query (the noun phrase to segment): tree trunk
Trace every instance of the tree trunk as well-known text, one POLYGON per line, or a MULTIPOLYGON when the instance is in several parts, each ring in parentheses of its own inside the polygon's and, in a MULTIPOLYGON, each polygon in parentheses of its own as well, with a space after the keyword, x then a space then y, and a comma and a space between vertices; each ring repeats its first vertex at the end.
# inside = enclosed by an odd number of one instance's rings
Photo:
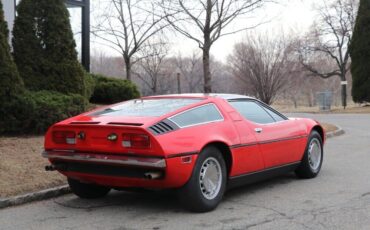
POLYGON ((176 93, 181 94, 181 84, 180 77, 180 73, 177 73, 177 86, 178 92, 176 93))
POLYGON ((131 81, 131 69, 132 65, 131 67, 131 62, 129 57, 124 57, 124 59, 126 67, 126 79, 130 81, 131 81))
POLYGON ((346 108, 347 104, 347 85, 344 85, 344 83, 341 87, 341 93, 342 105, 344 109, 346 108))
POLYGON ((297 106, 297 101, 296 97, 293 96, 292 99, 294 104, 294 108, 297 109, 298 105, 297 106))
POLYGON ((154 79, 153 84, 152 90, 154 95, 158 94, 157 93, 158 86, 157 85, 157 76, 153 76, 154 79))
POLYGON ((212 91, 211 81, 210 64, 210 46, 206 45, 203 48, 203 64, 204 82, 204 93, 211 93, 212 91))
POLYGON ((311 91, 307 92, 308 107, 313 107, 313 104, 311 92, 309 92, 311 91))
MULTIPOLYGON (((345 109, 347 105, 347 86, 346 84, 342 84, 342 82, 341 82, 341 99, 343 108, 345 109)), ((341 81, 345 82, 346 80, 346 74, 343 70, 342 73, 340 77, 341 81)))

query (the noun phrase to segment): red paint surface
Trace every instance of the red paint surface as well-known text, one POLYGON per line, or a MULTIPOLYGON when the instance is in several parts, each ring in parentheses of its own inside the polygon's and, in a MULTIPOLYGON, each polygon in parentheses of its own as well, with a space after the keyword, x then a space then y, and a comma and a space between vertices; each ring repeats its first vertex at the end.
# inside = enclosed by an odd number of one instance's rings
MULTIPOLYGON (((105 154, 128 154, 140 157, 156 156, 166 158, 165 178, 153 180, 107 176, 69 172, 64 175, 88 182, 114 187, 173 188, 183 186, 190 177, 197 158, 196 154, 192 156, 192 163, 182 163, 181 157, 167 157, 179 154, 193 152, 201 152, 204 147, 215 142, 221 143, 230 148, 232 162, 229 176, 235 176, 257 171, 300 160, 303 155, 308 136, 314 126, 319 126, 318 122, 308 119, 295 119, 264 125, 256 124, 245 119, 227 103, 227 101, 221 98, 203 95, 204 100, 160 117, 149 117, 89 116, 89 112, 60 122, 52 126, 48 131, 45 137, 45 149, 72 150, 105 154), (199 105, 209 103, 215 103, 224 117, 224 121, 210 123, 183 128, 164 134, 155 136, 147 129, 152 125, 177 113, 199 105), (146 149, 125 148, 121 145, 124 133, 133 133, 149 135, 150 141, 150 147, 146 149), (52 131, 75 131, 76 134, 82 131, 87 135, 85 140, 77 139, 76 145, 57 144, 52 141, 52 131), (126 126, 108 125, 109 122, 139 123, 143 126, 126 126), (118 134, 118 141, 107 141, 107 136, 112 133, 118 134), (99 124, 71 125, 70 122, 99 122, 99 124), (262 133, 255 133, 254 128, 263 128, 262 133)), ((172 95, 165 97, 185 97, 181 95, 172 95)))

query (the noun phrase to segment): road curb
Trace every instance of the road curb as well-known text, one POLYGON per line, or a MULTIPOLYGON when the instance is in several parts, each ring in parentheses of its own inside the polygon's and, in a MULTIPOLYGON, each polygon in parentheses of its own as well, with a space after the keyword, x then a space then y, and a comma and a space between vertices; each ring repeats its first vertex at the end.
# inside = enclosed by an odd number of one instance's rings
POLYGON ((335 131, 327 132, 326 134, 326 138, 331 138, 337 136, 343 135, 345 132, 341 127, 337 126, 338 129, 334 130, 335 131))
POLYGON ((62 186, 56 187, 39 191, 22 195, 15 196, 3 199, 0 198, 0 209, 6 208, 7 207, 19 205, 27 203, 34 201, 44 200, 47 199, 60 196, 65 194, 70 193, 70 189, 68 185, 64 185, 62 186))

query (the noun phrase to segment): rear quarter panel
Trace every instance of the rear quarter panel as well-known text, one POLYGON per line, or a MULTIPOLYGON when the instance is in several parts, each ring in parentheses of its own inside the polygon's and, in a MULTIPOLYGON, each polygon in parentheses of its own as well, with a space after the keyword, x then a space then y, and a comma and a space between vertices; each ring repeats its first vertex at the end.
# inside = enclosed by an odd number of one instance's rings
POLYGON ((204 146, 212 142, 222 142, 229 146, 239 142, 239 137, 232 124, 229 120, 221 121, 198 125, 182 128, 173 132, 162 135, 156 136, 157 141, 160 143, 164 153, 168 156, 175 154, 187 153, 192 152, 200 152, 204 146))

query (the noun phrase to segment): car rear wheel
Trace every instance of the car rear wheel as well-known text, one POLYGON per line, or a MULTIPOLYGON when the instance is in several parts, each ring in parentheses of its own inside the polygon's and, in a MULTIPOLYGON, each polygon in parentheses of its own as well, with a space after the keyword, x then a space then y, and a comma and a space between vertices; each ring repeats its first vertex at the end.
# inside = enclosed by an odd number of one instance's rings
POLYGON ((312 178, 316 177, 319 173, 322 165, 323 157, 323 150, 322 139, 320 135, 317 131, 312 131, 309 136, 304 156, 300 165, 295 172, 298 177, 303 178, 312 178))
POLYGON ((68 183, 71 190, 74 194, 81 198, 88 199, 100 198, 105 196, 109 193, 110 189, 110 188, 102 186, 91 184, 83 183, 77 180, 70 178, 68 178, 68 183))
POLYGON ((215 209, 220 202, 225 191, 226 183, 226 164, 219 149, 213 146, 211 146, 204 149, 199 155, 193 170, 192 175, 188 182, 178 191, 179 199, 185 208, 191 211, 198 212, 206 212, 215 209))

